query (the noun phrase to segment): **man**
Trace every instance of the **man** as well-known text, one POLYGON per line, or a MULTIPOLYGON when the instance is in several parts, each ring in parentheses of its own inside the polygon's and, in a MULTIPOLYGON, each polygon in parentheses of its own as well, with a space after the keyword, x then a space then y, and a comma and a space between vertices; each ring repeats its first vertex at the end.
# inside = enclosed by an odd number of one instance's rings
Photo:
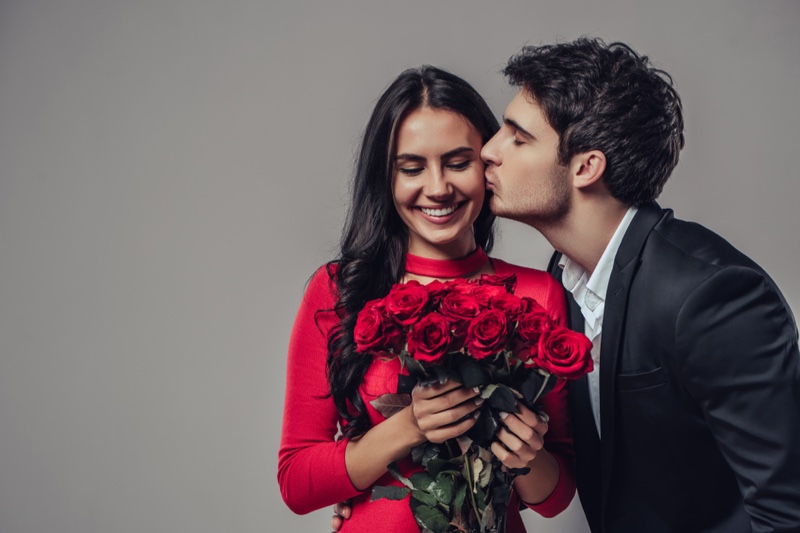
POLYGON ((594 341, 595 372, 570 385, 579 495, 592 532, 700 532, 800 531, 800 359, 797 330, 792 314, 776 285, 762 269, 720 237, 697 224, 681 221, 654 203, 676 163, 684 143, 681 104, 668 76, 623 44, 581 39, 574 42, 523 49, 503 71, 519 91, 506 110, 503 127, 482 149, 493 212, 528 224, 540 231, 557 250, 548 268, 567 288, 572 328, 585 332, 594 341))
POLYGON ((581 38, 574 42, 523 49, 503 70, 512 84, 521 88, 506 109, 503 126, 482 150, 492 209, 497 215, 521 221, 540 231, 557 250, 548 269, 567 289, 571 326, 593 339, 594 372, 569 386, 579 495, 592 532, 800 532, 800 358, 797 329, 791 311, 775 284, 760 267, 714 233, 698 225, 673 218, 673 214, 654 203, 675 166, 684 143, 681 104, 668 76, 623 44, 581 38))

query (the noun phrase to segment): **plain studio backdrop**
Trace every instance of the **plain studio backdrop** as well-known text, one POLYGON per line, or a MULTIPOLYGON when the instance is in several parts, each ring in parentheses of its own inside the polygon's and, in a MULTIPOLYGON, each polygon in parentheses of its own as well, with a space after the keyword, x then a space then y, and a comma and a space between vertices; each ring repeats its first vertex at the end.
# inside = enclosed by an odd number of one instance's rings
MULTIPOLYGON (((0 530, 4 533, 249 533, 279 531, 327 532, 330 508, 299 518, 283 506, 276 479, 288 336, 306 282, 317 266, 333 257, 345 211, 353 157, 362 130, 378 95, 401 70, 427 62, 455 72, 475 85, 499 117, 513 94, 498 71, 521 46, 590 35, 627 42, 672 74, 685 106, 687 146, 660 203, 712 228, 768 269, 795 310, 800 309, 800 231, 798 162, 800 131, 800 2, 680 1, 547 2, 409 1, 268 2, 252 0, 4 0, 0 2, 0 530)), ((532 229, 504 221, 497 257, 543 269, 552 249, 532 229)), ((532 532, 580 533, 587 527, 575 502, 567 513, 551 521, 525 514, 532 532)))

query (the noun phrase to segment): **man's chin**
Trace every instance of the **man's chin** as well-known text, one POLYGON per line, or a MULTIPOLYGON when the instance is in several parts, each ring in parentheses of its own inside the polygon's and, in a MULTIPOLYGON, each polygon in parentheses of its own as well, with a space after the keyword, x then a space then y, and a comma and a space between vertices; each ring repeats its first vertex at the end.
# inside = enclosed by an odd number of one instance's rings
POLYGON ((511 210, 505 205, 494 195, 490 198, 489 205, 490 210, 495 216, 499 217, 512 219, 516 219, 515 213, 511 210))

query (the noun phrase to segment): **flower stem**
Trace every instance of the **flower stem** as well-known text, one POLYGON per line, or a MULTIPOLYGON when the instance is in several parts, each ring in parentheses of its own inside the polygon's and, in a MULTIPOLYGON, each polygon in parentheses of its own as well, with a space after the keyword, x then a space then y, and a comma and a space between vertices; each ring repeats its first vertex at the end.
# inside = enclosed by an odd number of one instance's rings
MULTIPOLYGON (((475 515, 479 523, 481 518, 482 514, 479 509, 477 503, 475 499, 475 488, 473 485, 472 461, 469 454, 465 454, 465 470, 468 486, 467 488, 475 515)), ((473 481, 477 483, 477 479, 473 481)))

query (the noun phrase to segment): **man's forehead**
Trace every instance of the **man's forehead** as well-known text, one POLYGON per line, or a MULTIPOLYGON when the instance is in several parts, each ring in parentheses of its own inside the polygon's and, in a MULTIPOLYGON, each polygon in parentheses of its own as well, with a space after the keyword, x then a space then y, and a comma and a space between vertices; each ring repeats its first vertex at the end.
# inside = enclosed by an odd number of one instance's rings
MULTIPOLYGON (((506 109, 505 116, 518 122, 523 123, 538 122, 540 119, 544 119, 541 109, 533 95, 524 89, 520 89, 508 105, 506 109)), ((531 123, 530 126, 534 125, 531 123)))

